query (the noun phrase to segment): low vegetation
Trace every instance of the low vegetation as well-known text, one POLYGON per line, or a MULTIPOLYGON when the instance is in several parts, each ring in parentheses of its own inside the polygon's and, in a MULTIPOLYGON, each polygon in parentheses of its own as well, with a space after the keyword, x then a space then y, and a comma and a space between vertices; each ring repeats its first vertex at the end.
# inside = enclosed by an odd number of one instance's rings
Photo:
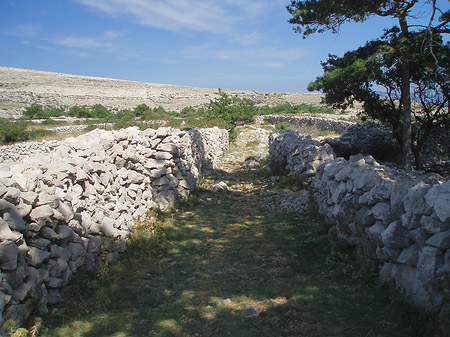
POLYGON ((53 133, 54 132, 44 129, 32 129, 30 123, 22 120, 18 121, 9 121, 5 119, 0 119, 0 144, 9 144, 17 142, 21 142, 31 140, 40 139, 53 133))
POLYGON ((133 126, 137 126, 142 129, 168 126, 182 129, 217 126, 221 128, 228 129, 232 140, 235 136, 234 128, 238 125, 250 122, 255 115, 279 114, 288 115, 303 114, 332 113, 333 109, 305 104, 295 105, 288 103, 270 107, 266 106, 260 107, 253 101, 246 98, 242 99, 235 96, 231 96, 219 89, 219 97, 212 100, 207 104, 199 108, 187 107, 180 112, 168 111, 161 107, 151 108, 145 104, 140 104, 132 110, 122 110, 115 112, 109 110, 99 103, 91 107, 83 107, 75 106, 68 109, 61 107, 44 107, 35 103, 24 109, 22 120, 15 122, 1 121, 0 128, 0 144, 7 144, 30 140, 38 140, 49 135, 49 128, 59 126, 66 126, 74 124, 101 125, 99 126, 112 124, 114 129, 118 129, 133 126), (80 120, 70 123, 56 119, 63 116, 79 118, 80 120), (31 122, 37 119, 45 119, 38 125, 31 122))

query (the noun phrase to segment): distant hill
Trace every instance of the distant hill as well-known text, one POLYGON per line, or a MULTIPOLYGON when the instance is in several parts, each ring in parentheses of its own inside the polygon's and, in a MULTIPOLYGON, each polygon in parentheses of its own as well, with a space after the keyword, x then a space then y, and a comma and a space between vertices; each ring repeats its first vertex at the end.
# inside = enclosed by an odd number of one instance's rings
MULTIPOLYGON (((129 81, 95 77, 82 76, 6 67, 0 67, 0 117, 8 117, 20 115, 23 108, 33 103, 54 107, 89 106, 100 103, 110 109, 117 110, 128 108, 132 109, 138 105, 144 103, 151 107, 161 106, 167 110, 178 111, 187 106, 198 107, 217 97, 217 89, 180 86, 129 81)), ((289 93, 265 92, 234 90, 225 89, 225 92, 243 98, 249 98, 261 105, 275 105, 285 102, 296 104, 305 103, 319 105, 322 98, 321 94, 289 93)))

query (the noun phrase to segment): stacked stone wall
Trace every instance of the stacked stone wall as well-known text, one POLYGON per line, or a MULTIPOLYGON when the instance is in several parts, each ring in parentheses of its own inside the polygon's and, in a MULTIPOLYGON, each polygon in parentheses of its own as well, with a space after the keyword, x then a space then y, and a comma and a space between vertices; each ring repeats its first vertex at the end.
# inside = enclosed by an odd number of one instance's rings
POLYGON ((0 312, 0 325, 10 318, 20 323, 35 311, 42 313, 47 311, 49 306, 62 301, 60 289, 71 280, 72 274, 82 267, 95 268, 105 243, 109 241, 110 259, 126 249, 126 238, 137 219, 153 208, 166 209, 178 198, 187 196, 195 187, 197 177, 205 165, 214 166, 218 159, 228 148, 228 132, 217 128, 184 131, 168 128, 140 131, 136 127, 117 131, 95 130, 83 136, 67 139, 58 143, 44 143, 32 156, 21 155, 0 165, 0 312))
POLYGON ((265 120, 272 124, 286 122, 295 127, 301 128, 304 127, 313 127, 319 130, 326 131, 333 131, 338 133, 342 133, 345 129, 356 123, 345 121, 326 118, 303 116, 296 116, 274 115, 261 115, 256 117, 256 122, 262 123, 265 120))
POLYGON ((379 265, 379 277, 382 282, 394 281, 396 287, 412 303, 418 307, 449 315, 450 299, 448 294, 450 286, 450 181, 446 181, 439 175, 400 170, 379 164, 372 156, 353 155, 349 160, 336 157, 328 144, 323 145, 289 130, 285 133, 273 133, 270 138, 270 158, 283 164, 291 173, 310 181, 321 213, 335 224, 333 230, 350 244, 360 247, 367 257, 379 265))

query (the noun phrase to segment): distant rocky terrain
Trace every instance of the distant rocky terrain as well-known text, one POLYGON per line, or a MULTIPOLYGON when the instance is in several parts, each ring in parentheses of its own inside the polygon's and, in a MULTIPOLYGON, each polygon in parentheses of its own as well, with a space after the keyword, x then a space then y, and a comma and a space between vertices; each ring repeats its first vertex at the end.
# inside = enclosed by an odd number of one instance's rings
MULTIPOLYGON (((144 103, 151 107, 161 107, 171 111, 179 111, 188 106, 198 107, 218 97, 218 88, 201 88, 128 81, 105 78, 91 77, 5 67, 0 67, 0 117, 10 117, 19 115, 23 108, 33 103, 54 107, 91 106, 95 104, 101 104, 112 110, 132 109, 138 105, 144 103)), ((317 105, 321 104, 322 95, 318 94, 263 92, 223 89, 226 93, 243 98, 249 98, 261 105, 275 105, 287 102, 294 104, 307 103, 317 105)))

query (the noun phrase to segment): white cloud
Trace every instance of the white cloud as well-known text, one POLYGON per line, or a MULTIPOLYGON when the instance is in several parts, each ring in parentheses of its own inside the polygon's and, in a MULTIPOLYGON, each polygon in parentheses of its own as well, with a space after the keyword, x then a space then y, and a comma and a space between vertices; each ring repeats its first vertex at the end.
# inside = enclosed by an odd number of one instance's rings
POLYGON ((62 46, 69 48, 78 49, 90 50, 101 49, 108 49, 110 50, 114 48, 117 38, 121 35, 116 32, 110 31, 104 31, 102 35, 96 36, 70 36, 59 39, 56 39, 52 41, 54 44, 62 46))
POLYGON ((204 31, 218 33, 228 32, 232 31, 237 23, 242 21, 244 22, 250 18, 254 18, 260 15, 271 5, 271 1, 251 0, 244 1, 238 0, 218 0, 214 1, 208 0, 74 0, 91 8, 93 8, 113 16, 127 16, 141 24, 170 30, 179 31, 186 29, 197 31, 204 31))
POLYGON ((261 33, 254 31, 256 32, 251 32, 243 34, 236 34, 236 35, 233 39, 233 41, 241 45, 245 46, 255 44, 261 39, 261 33))
POLYGON ((274 47, 247 48, 237 49, 221 49, 223 50, 215 49, 208 45, 199 45, 183 49, 182 54, 188 57, 195 58, 212 58, 224 60, 236 61, 249 64, 274 68, 283 68, 286 64, 286 63, 298 60, 305 55, 305 51, 300 48, 294 48, 282 49, 274 47))
POLYGON ((30 24, 23 24, 16 27, 12 29, 6 30, 2 30, 0 33, 6 35, 24 37, 29 38, 33 38, 38 36, 41 31, 42 27, 40 24, 34 24, 28 23, 30 24))

